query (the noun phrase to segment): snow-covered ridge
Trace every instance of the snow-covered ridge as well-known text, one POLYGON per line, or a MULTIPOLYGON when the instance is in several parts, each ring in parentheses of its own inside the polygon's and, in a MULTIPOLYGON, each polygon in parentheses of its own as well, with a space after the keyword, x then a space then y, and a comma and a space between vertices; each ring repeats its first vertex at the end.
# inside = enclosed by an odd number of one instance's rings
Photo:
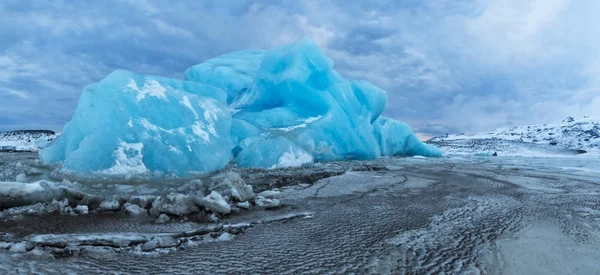
POLYGON ((567 117, 562 123, 556 124, 543 124, 524 126, 520 126, 509 128, 499 128, 490 132, 484 133, 449 135, 439 137, 435 137, 430 140, 431 142, 475 139, 498 139, 533 143, 549 145, 556 145, 571 149, 583 149, 600 148, 600 118, 594 119, 587 117, 577 120, 572 117, 567 117))
POLYGON ((480 153, 481 150, 486 149, 490 152, 499 151, 508 151, 513 152, 509 155, 519 155, 525 149, 532 149, 536 151, 549 148, 553 150, 561 148, 574 150, 579 153, 592 152, 600 151, 600 118, 585 117, 580 119, 576 119, 572 117, 568 117, 560 123, 556 124, 543 124, 519 126, 510 128, 499 128, 489 132, 469 134, 454 134, 431 138, 428 142, 445 148, 445 152, 464 151, 472 149, 472 153, 480 153))
POLYGON ((56 138, 59 134, 52 131, 46 130, 19 130, 15 131, 0 132, 0 151, 36 151, 43 147, 50 141, 56 138))

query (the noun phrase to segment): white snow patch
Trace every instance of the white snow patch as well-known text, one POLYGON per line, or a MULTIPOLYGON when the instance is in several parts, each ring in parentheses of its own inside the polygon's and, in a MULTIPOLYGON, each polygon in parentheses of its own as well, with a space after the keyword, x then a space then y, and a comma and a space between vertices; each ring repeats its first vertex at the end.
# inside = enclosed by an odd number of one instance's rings
POLYGON ((308 124, 309 124, 322 118, 321 114, 320 116, 307 118, 307 119, 303 121, 308 124))
POLYGON ((214 121, 218 118, 218 114, 222 113, 221 112, 221 111, 216 105, 213 101, 215 100, 211 99, 207 99, 199 102, 200 108, 201 106, 204 110, 204 114, 203 115, 205 120, 208 121, 214 121))
POLYGON ((116 161, 115 165, 112 167, 102 171, 102 173, 113 174, 143 173, 148 171, 143 162, 143 156, 142 152, 143 148, 143 143, 131 143, 121 142, 118 148, 114 152, 116 161))
POLYGON ((160 129, 159 127, 151 123, 145 118, 141 118, 140 121, 143 127, 148 130, 157 131, 160 129))
POLYGON ((304 123, 296 125, 291 126, 282 128, 276 128, 277 130, 281 130, 285 132, 287 132, 300 128, 306 128, 309 124, 322 118, 322 116, 319 116, 315 117, 310 117, 304 120, 299 120, 304 123))
POLYGON ((198 115, 194 108, 192 107, 191 102, 190 102, 188 97, 184 95, 182 98, 182 101, 180 101, 181 104, 187 108, 194 114, 195 118, 198 118, 198 115))
POLYGON ((136 83, 132 78, 127 86, 127 87, 136 92, 137 92, 136 100, 139 102, 147 96, 155 97, 163 100, 167 100, 166 93, 166 89, 157 81, 153 79, 147 78, 146 77, 144 85, 140 90, 136 83))
POLYGON ((311 163, 314 161, 313 156, 303 151, 295 152, 290 146, 290 150, 283 153, 279 160, 278 164, 274 165, 270 167, 272 169, 288 167, 296 167, 300 166, 304 164, 311 163))
POLYGON ((175 147, 171 145, 169 145, 169 151, 177 153, 182 153, 182 151, 176 147, 175 147))
POLYGON ((192 129, 193 133, 199 137, 206 142, 210 142, 211 139, 210 138, 209 134, 205 131, 202 129, 205 127, 204 124, 198 121, 193 126, 192 124, 192 129))

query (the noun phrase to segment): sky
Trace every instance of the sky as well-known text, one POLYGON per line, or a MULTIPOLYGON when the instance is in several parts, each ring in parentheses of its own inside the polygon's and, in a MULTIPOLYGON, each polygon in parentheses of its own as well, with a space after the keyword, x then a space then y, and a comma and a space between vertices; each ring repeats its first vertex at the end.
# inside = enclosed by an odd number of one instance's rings
POLYGON ((323 0, 264 0, 144 1, 140 0, 72 1, 2 0, 0 4, 0 130, 29 129, 48 129, 60 131, 71 116, 84 86, 98 81, 115 69, 124 69, 143 74, 158 75, 182 79, 185 68, 227 52, 251 48, 272 49, 307 37, 315 40, 335 63, 335 69, 347 78, 367 80, 387 91, 389 99, 385 115, 407 123, 423 137, 449 133, 476 132, 519 125, 560 122, 565 117, 600 116, 600 32, 599 1, 595 0, 377 0, 369 1, 323 0))

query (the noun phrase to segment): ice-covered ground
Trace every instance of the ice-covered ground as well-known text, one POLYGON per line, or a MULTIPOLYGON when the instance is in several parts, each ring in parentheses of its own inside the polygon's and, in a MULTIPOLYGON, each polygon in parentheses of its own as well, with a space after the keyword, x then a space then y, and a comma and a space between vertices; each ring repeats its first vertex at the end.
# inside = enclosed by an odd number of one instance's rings
POLYGON ((0 132, 0 151, 38 151, 40 147, 44 147, 50 141, 56 138, 58 134, 52 131, 42 130, 23 130, 19 131, 14 131, 0 132))
POLYGON ((428 141, 441 149, 446 156, 478 156, 482 157, 491 156, 495 153, 499 156, 510 157, 557 157, 561 158, 568 157, 581 157, 585 158, 596 157, 600 157, 600 149, 596 148, 578 149, 573 149, 564 147, 557 145, 542 144, 512 140, 508 140, 493 138, 486 138, 482 139, 465 139, 428 141))
POLYGON ((518 126, 510 128, 500 128, 490 132, 452 135, 447 135, 433 138, 428 142, 441 148, 445 155, 461 155, 465 156, 482 155, 491 155, 495 152, 500 156, 549 157, 561 157, 585 154, 584 157, 600 157, 600 118, 585 117, 578 119, 568 117, 561 123, 518 126))
POLYGON ((436 159, 414 158, 384 158, 380 160, 319 163, 309 167, 269 170, 229 169, 241 175, 241 180, 232 173, 216 173, 196 180, 171 178, 65 179, 62 174, 51 172, 56 168, 40 165, 33 154, 4 154, 0 155, 0 167, 3 173, 0 193, 12 198, 34 194, 42 189, 64 195, 67 200, 10 208, 0 212, 0 272, 5 274, 24 273, 209 273, 213 274, 242 273, 294 274, 309 273, 401 274, 405 273, 536 274, 593 274, 599 269, 600 219, 600 158, 457 157, 436 159), (25 173, 27 188, 21 189, 14 178, 25 173), (201 201, 193 199, 196 192, 202 192, 201 201), (249 197, 245 202, 238 201, 235 197, 249 197), (35 167, 39 173, 26 173, 35 167), (253 199, 247 186, 252 186, 253 199), (212 190, 223 196, 211 195, 212 190))

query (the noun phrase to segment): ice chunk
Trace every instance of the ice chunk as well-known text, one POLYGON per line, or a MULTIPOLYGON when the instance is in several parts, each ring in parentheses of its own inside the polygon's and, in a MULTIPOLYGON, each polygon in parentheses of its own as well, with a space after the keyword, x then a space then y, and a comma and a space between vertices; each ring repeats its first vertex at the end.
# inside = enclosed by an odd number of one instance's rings
POLYGON ((163 248, 174 247, 178 244, 178 240, 170 236, 154 236, 153 238, 148 241, 144 243, 141 247, 142 251, 150 251, 154 250, 158 248, 163 248))
POLYGON ((22 183, 27 183, 28 179, 27 181, 27 176, 23 173, 20 174, 16 176, 16 181, 22 183))
POLYGON ((150 213, 157 217, 161 213, 182 216, 187 215, 191 213, 199 212, 199 209, 196 205, 192 197, 177 193, 173 193, 166 196, 155 201, 150 209, 150 213))
POLYGON ((234 172, 228 172, 225 177, 213 190, 220 192, 220 194, 225 194, 234 198, 239 202, 252 201, 255 197, 252 186, 246 184, 245 182, 239 174, 234 172))
POLYGON ((120 203, 118 200, 114 199, 109 199, 102 201, 100 204, 100 209, 106 211, 116 211, 120 209, 121 207, 120 203))
POLYGON ((167 215, 163 213, 164 214, 160 214, 155 221, 155 223, 161 224, 164 223, 168 222, 170 219, 168 215, 167 217, 167 215))
POLYGON ((221 241, 228 241, 233 240, 234 237, 235 236, 229 233, 225 232, 221 234, 217 239, 221 241))
POLYGON ((41 181, 31 183, 13 182, 0 182, 0 210, 7 208, 20 206, 31 205, 41 202, 49 202, 55 199, 60 200, 66 197, 66 190, 57 186, 51 182, 41 181))
POLYGON ((20 182, 0 182, 0 196, 7 197, 21 197, 25 195, 45 191, 46 189, 40 184, 41 182, 28 183, 20 182))
POLYGON ((230 138, 231 116, 225 103, 226 95, 221 89, 202 84, 150 76, 143 76, 121 70, 114 72, 98 83, 86 87, 81 97, 72 119, 63 130, 62 135, 41 151, 40 156, 47 163, 62 161, 64 169, 77 172, 98 172, 125 174, 129 172, 140 173, 149 170, 167 173, 184 174, 191 171, 210 172, 225 167, 231 159, 231 150, 234 146, 230 138))
POLYGON ((198 194, 198 192, 204 194, 203 192, 205 191, 206 187, 200 179, 195 179, 181 186, 176 189, 178 192, 185 193, 193 193, 198 194))
POLYGON ((15 253, 24 253, 33 249, 34 247, 34 245, 32 243, 28 242, 19 242, 11 245, 9 251, 15 253))
POLYGON ((256 205, 260 207, 271 208, 275 208, 281 206, 281 203, 279 199, 273 199, 265 198, 261 196, 257 196, 255 201, 256 205))
POLYGON ((133 196, 128 199, 128 202, 139 206, 142 208, 146 208, 150 206, 157 198, 156 196, 152 195, 142 195, 140 196, 133 196))
POLYGON ((73 209, 76 215, 77 214, 81 214, 79 215, 88 214, 89 212, 89 207, 86 205, 78 205, 73 209))
POLYGON ((127 203, 125 203, 123 207, 126 213, 127 213, 131 215, 139 215, 146 214, 147 212, 146 210, 135 204, 127 203))
POLYGON ((374 127, 374 133, 379 145, 381 155, 386 156, 412 156, 416 155, 428 157, 439 157, 443 155, 440 149, 432 145, 423 143, 411 130, 409 126, 398 121, 383 117, 380 117, 373 123, 374 127))
POLYGON ((203 206, 214 213, 227 214, 231 213, 231 208, 229 204, 227 202, 218 192, 212 191, 209 195, 203 198, 196 200, 196 203, 203 206))
POLYGON ((237 207, 245 209, 249 209, 250 207, 250 203, 247 201, 243 202, 240 202, 236 204, 237 206, 237 207))

